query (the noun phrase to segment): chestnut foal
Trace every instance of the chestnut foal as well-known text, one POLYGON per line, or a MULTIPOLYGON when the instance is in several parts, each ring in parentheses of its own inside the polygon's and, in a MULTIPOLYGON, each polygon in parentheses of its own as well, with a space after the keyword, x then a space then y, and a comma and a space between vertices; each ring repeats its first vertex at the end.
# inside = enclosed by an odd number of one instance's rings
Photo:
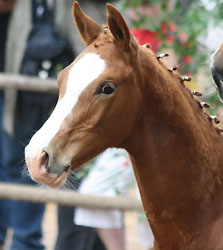
POLYGON ((202 110, 208 105, 200 102, 183 84, 189 77, 181 77, 171 69, 167 69, 161 61, 164 54, 158 57, 146 46, 140 46, 131 34, 121 14, 111 5, 107 3, 108 26, 100 26, 82 12, 78 3, 74 2, 73 10, 74 18, 82 38, 88 47, 76 58, 74 62, 60 73, 58 78, 59 90, 59 100, 51 116, 43 126, 32 138, 25 151, 26 160, 31 176, 35 181, 55 187, 63 184, 69 171, 74 170, 109 147, 115 147, 124 148, 129 152, 143 201, 145 211, 155 237, 155 248, 161 250, 223 250, 223 140, 219 130, 213 124, 216 118, 211 117, 202 110))

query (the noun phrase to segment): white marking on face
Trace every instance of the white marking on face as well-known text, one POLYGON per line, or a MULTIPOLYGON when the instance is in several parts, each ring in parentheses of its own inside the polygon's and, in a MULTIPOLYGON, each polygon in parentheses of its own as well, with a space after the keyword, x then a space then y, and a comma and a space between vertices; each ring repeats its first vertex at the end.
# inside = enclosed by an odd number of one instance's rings
POLYGON ((80 60, 76 62, 70 70, 69 73, 67 82, 65 95, 58 102, 53 112, 49 118, 41 128, 36 133, 31 139, 30 143, 28 145, 25 149, 25 158, 31 158, 35 157, 36 153, 42 150, 47 147, 51 140, 56 134, 58 132, 61 125, 65 119, 71 112, 77 102, 79 97, 83 91, 89 84, 100 76, 104 70, 106 66, 105 62, 98 54, 88 53, 83 56, 80 60))

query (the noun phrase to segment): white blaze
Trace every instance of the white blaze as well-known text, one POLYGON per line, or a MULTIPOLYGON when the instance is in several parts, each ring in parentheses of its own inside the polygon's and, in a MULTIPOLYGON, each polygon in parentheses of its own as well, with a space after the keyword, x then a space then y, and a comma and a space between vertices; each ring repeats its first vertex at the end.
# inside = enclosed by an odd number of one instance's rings
POLYGON ((35 134, 28 145, 25 150, 25 156, 29 158, 33 158, 37 152, 48 146, 49 143, 59 130, 60 127, 64 120, 71 112, 77 101, 79 97, 82 92, 89 84, 100 76, 104 70, 106 65, 104 60, 100 58, 99 54, 88 53, 83 56, 80 60, 76 62, 70 70, 69 73, 66 87, 66 91, 63 97, 58 102, 53 112, 49 118, 39 130, 35 134))

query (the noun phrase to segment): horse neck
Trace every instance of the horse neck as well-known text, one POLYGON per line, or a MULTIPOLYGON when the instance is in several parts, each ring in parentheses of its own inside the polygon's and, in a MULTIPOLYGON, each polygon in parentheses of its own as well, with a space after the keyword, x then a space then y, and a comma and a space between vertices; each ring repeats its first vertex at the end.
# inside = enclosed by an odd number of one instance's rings
POLYGON ((155 61, 149 63, 156 68, 147 69, 147 74, 145 74, 144 88, 142 92, 143 99, 141 108, 141 116, 137 123, 138 124, 126 144, 126 148, 130 154, 146 213, 152 227, 154 234, 165 242, 168 239, 179 248, 179 239, 185 240, 187 235, 207 227, 208 223, 216 216, 220 214, 219 207, 222 207, 222 186, 223 176, 220 164, 222 160, 223 152, 220 151, 223 149, 222 137, 217 134, 216 130, 203 114, 203 112, 187 89, 180 82, 179 77, 170 72, 162 65, 155 61), (159 75, 151 76, 155 73, 159 71, 159 75))

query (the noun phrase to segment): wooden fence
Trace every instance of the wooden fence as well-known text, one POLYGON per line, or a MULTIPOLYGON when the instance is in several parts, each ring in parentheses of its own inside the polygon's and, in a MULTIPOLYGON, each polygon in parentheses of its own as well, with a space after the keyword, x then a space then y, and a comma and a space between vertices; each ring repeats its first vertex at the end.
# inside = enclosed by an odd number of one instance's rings
POLYGON ((8 88, 14 89, 27 91, 42 92, 53 93, 57 93, 58 91, 57 81, 56 80, 51 78, 44 80, 41 79, 37 77, 33 77, 21 75, 9 74, 5 74, 1 73, 0 76, 0 87, 1 89, 8 88))
POLYGON ((0 183, 0 199, 7 199, 21 201, 27 201, 37 203, 54 203, 62 205, 72 206, 76 206, 94 208, 108 209, 131 210, 142 210, 142 205, 140 200, 123 197, 106 197, 98 196, 84 195, 72 190, 53 189, 46 187, 41 187, 30 185, 22 185, 7 183, 0 183))

